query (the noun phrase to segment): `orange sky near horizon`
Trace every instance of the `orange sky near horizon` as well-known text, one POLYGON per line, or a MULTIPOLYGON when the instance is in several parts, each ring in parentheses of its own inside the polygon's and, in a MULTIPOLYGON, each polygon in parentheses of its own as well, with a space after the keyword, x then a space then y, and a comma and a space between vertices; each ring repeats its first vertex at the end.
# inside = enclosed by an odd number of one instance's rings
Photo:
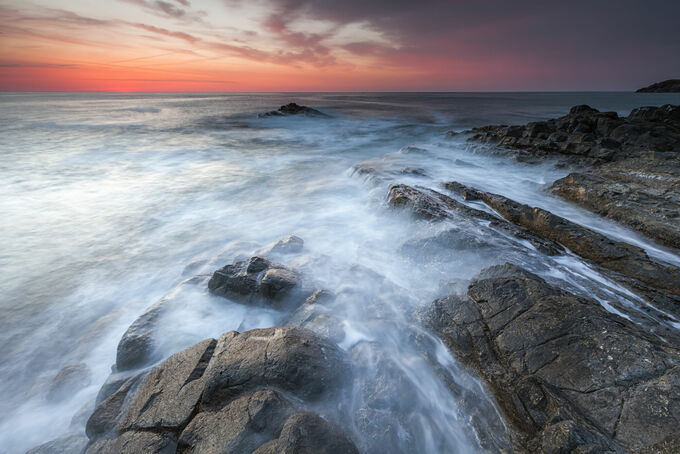
MULTIPOLYGON (((0 0, 0 90, 7 91, 443 91, 621 89, 672 70, 680 65, 653 56, 658 63, 649 74, 633 71, 613 82, 610 77, 631 59, 644 58, 644 49, 629 48, 628 53, 590 50, 580 57, 557 31, 553 40, 546 34, 545 44, 529 35, 544 33, 544 16, 469 8, 465 2, 434 2, 426 0, 420 9, 407 2, 374 2, 316 0, 0 0)), ((563 27, 561 10, 552 15, 563 27)))

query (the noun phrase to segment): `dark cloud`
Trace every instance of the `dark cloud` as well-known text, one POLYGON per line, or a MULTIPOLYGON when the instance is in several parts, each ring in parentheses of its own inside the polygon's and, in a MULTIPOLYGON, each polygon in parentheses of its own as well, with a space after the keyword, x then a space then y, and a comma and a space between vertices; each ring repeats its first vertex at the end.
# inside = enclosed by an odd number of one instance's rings
MULTIPOLYGON (((386 63, 399 64, 399 60, 411 64, 414 59, 436 58, 450 61, 452 65, 460 62, 491 61, 552 66, 557 69, 567 65, 585 72, 591 67, 598 68, 599 73, 592 73, 592 78, 619 74, 618 79, 630 84, 638 83, 641 77, 677 76, 680 71, 680 27, 680 0, 577 0, 569 2, 526 0, 481 0, 475 1, 449 0, 342 0, 270 0, 271 13, 263 18, 263 24, 274 31, 280 30, 281 35, 290 44, 313 52, 312 35, 305 35, 303 31, 290 32, 290 24, 305 18, 325 20, 340 26, 358 22, 381 34, 390 44, 359 42, 344 45, 342 49, 361 55, 381 56, 390 60, 386 63)), ((226 0, 229 5, 239 0, 226 0)))

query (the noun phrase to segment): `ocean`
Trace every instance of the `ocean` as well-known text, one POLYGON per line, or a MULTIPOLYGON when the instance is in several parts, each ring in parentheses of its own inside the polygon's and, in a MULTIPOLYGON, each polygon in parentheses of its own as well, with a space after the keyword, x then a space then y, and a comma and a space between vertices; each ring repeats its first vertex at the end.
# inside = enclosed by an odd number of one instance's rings
MULTIPOLYGON (((415 389, 407 402, 412 416, 407 423, 399 422, 402 435, 420 452, 483 452, 504 444, 504 425, 492 397, 478 378, 417 324, 417 314, 452 285, 471 278, 484 267, 510 261, 599 301, 606 308, 632 320, 641 312, 634 298, 575 256, 547 257, 522 241, 491 236, 475 222, 428 223, 386 206, 388 186, 401 182, 441 190, 441 183, 453 180, 544 208, 607 235, 643 247, 650 256, 678 265, 680 258, 638 234, 552 196, 544 189, 571 170, 548 161, 535 166, 516 162, 446 133, 489 124, 518 124, 565 115, 571 106, 581 104, 626 115, 635 107, 680 102, 679 94, 593 93, 305 93, 226 94, 0 93, 0 394, 0 452, 19 453, 69 431, 83 431, 83 419, 115 362, 117 343, 129 325, 150 305, 167 296, 179 301, 163 319, 157 345, 159 359, 225 331, 277 326, 286 315, 266 308, 243 305, 182 284, 192 276, 208 274, 290 233, 304 239, 304 253, 286 264, 299 270, 309 282, 340 295, 332 306, 346 333, 340 346, 347 351, 361 342, 374 343, 390 358, 415 389), (85 364, 89 377, 84 388, 56 402, 46 397, 56 374, 67 364, 85 364), (324 111, 331 118, 260 118, 256 115, 292 101, 324 111), (417 253, 420 241, 449 230, 462 239, 458 247, 426 258, 417 253), (423 347, 433 354, 427 360, 421 353, 423 347), (413 332, 427 340, 416 343, 413 332)), ((326 411, 338 413, 358 438, 354 411, 361 406, 361 397, 326 402, 326 411)))

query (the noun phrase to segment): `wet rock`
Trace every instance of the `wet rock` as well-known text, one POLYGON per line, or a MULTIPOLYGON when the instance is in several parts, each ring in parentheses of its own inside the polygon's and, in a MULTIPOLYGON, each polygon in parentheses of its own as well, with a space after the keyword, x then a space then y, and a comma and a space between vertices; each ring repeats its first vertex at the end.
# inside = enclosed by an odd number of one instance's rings
POLYGON ((301 252, 304 246, 304 241, 300 237, 293 235, 287 235, 260 251, 260 255, 279 254, 295 254, 301 252))
POLYGON ((48 391, 47 400, 51 402, 58 402, 67 399, 77 392, 90 385, 91 381, 91 373, 89 367, 83 363, 71 363, 63 367, 54 378, 48 391))
POLYGON ((267 112, 268 113, 259 114, 259 117, 263 118, 270 117, 276 117, 296 115, 324 118, 329 118, 330 116, 320 111, 306 106, 302 106, 293 102, 282 106, 278 110, 267 112))
POLYGON ((257 449, 253 454, 358 454, 359 452, 351 440, 338 428, 319 416, 311 413, 301 412, 290 416, 283 426, 279 438, 257 449))
POLYGON ((349 367, 344 354, 338 347, 308 330, 295 327, 277 327, 249 331, 244 333, 230 332, 221 336, 219 340, 207 339, 172 356, 146 373, 131 378, 98 405, 85 427, 90 441, 86 452, 233 453, 252 452, 263 445, 275 443, 280 452, 355 452, 350 449, 352 445, 339 429, 313 415, 289 419, 290 415, 340 387, 349 367), (335 451, 325 451, 317 445, 322 441, 335 451))
POLYGON ((515 157, 520 159, 527 154, 540 159, 550 156, 557 157, 570 163, 592 165, 634 157, 638 157, 647 150, 680 152, 680 107, 668 105, 657 107, 646 107, 633 110, 627 118, 621 118, 614 112, 600 112, 588 106, 583 105, 573 107, 568 114, 562 117, 541 122, 535 122, 522 126, 487 126, 466 131, 473 134, 470 140, 498 145, 506 149, 516 150, 515 157))
POLYGON ((636 90, 637 93, 665 93, 680 92, 680 79, 671 79, 652 84, 646 87, 636 90))
MULTIPOLYGON (((518 226, 501 221, 495 216, 487 212, 470 207, 446 195, 430 189, 413 187, 401 184, 391 185, 388 196, 388 203, 394 207, 410 209, 416 216, 430 220, 440 220, 450 218, 460 221, 468 222, 470 218, 485 221, 492 227, 510 234, 516 238, 530 242, 537 250, 548 255, 556 255, 562 253, 563 249, 557 244, 518 226)), ((475 201, 481 199, 481 193, 456 182, 449 182, 444 185, 447 189, 460 194, 467 200, 475 201)), ((484 227, 480 225, 475 228, 484 232, 484 227)))
POLYGON ((680 363, 680 353, 677 348, 648 333, 639 326, 606 311, 595 301, 578 297, 548 284, 537 276, 514 265, 507 264, 484 269, 471 284, 466 296, 450 296, 435 301, 425 317, 428 324, 462 360, 476 368, 489 384, 502 408, 516 429, 525 436, 524 446, 531 452, 619 452, 645 449, 678 436, 680 432, 671 415, 680 403, 680 388, 676 385, 680 363))
POLYGON ((676 295, 680 295, 680 269, 651 260, 642 249, 625 243, 612 240, 598 233, 560 217, 540 208, 528 206, 496 194, 479 192, 481 199, 488 205, 509 221, 527 229, 551 241, 562 244, 580 256, 592 261, 603 267, 676 295))
POLYGON ((306 400, 315 399, 337 387, 348 367, 343 352, 337 347, 310 331, 295 327, 278 327, 266 329, 257 329, 240 334, 236 332, 226 333, 221 337, 215 350, 215 356, 205 374, 205 387, 202 398, 203 405, 214 406, 248 390, 266 386, 272 387, 292 393, 306 400))
POLYGON ((206 454, 239 453, 250 453, 263 444, 277 438, 286 419, 293 411, 293 405, 272 390, 261 390, 238 398, 219 410, 201 412, 195 417, 182 433, 179 443, 179 449, 183 454, 194 453, 206 454))
POLYGON ((680 192, 680 166, 669 165, 665 160, 646 161, 636 160, 628 160, 601 167, 596 171, 572 173, 565 177, 554 182, 550 189, 555 194, 593 212, 623 224, 648 236, 665 246, 680 249, 680 192))
POLYGON ((214 272, 208 283, 208 287, 211 293, 229 298, 247 304, 262 304, 278 309, 282 309, 292 305, 297 305, 303 301, 308 294, 301 286, 301 280, 297 273, 265 258, 260 256, 255 256, 247 260, 228 265, 214 272))
POLYGON ((138 454, 142 453, 165 454, 175 454, 177 445, 175 436, 170 433, 161 433, 145 431, 130 431, 124 433, 117 437, 112 439, 102 439, 88 445, 85 454, 138 454))
POLYGON ((152 305, 130 325, 120 340, 117 348, 116 363, 116 372, 135 370, 148 365, 159 359, 155 350, 154 339, 159 319, 173 307, 177 295, 189 287, 205 285, 206 276, 195 276, 182 282, 166 296, 152 305))
POLYGON ((118 427, 119 432, 130 430, 148 430, 157 427, 162 427, 168 429, 177 429, 186 425, 191 418, 200 399, 204 388, 204 373, 215 349, 216 343, 215 339, 208 339, 174 355, 164 362, 150 371, 144 378, 135 392, 135 397, 130 403, 118 427))
POLYGON ((81 434, 69 433, 31 449, 25 453, 28 454, 78 454, 83 452, 88 442, 88 438, 81 434))
POLYGON ((118 425, 122 417, 122 410, 130 395, 139 382, 143 375, 140 373, 126 380, 124 384, 113 393, 97 404, 96 408, 87 421, 86 426, 86 434, 91 439, 96 439, 113 433, 118 425))

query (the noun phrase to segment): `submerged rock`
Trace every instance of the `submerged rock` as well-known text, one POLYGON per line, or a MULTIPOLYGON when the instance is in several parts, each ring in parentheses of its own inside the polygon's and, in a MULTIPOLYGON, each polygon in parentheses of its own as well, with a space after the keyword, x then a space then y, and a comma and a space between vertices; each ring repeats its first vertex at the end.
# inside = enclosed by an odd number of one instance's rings
POLYGON ((296 115, 325 118, 329 118, 330 116, 320 111, 306 106, 302 106, 293 102, 282 106, 277 110, 272 111, 261 114, 258 116, 262 118, 269 117, 274 117, 296 115))
POLYGON ((31 449, 25 453, 28 454, 78 454, 83 452, 88 442, 88 438, 81 434, 69 433, 31 449))
POLYGON ((302 238, 294 235, 287 235, 259 251, 259 255, 263 255, 266 256, 270 254, 295 254, 301 252, 304 246, 304 242, 302 238))
POLYGON ((70 363, 63 367, 54 378, 47 394, 47 400, 51 402, 56 402, 64 400, 91 384, 91 372, 88 366, 83 363, 70 363))
POLYGON ((274 452, 304 452, 355 453, 356 448, 340 429, 315 415, 294 416, 302 407, 340 388, 348 368, 347 358, 337 346, 308 330, 294 327, 277 327, 250 331, 225 333, 219 340, 207 339, 172 356, 145 374, 129 379, 123 386, 99 404, 87 424, 87 434, 90 440, 86 453, 104 452, 195 453, 233 453, 252 452, 265 445, 274 452), (318 448, 321 441, 327 441, 327 448, 318 448))
POLYGON ((513 265, 507 264, 484 269, 470 285, 466 296, 452 296, 436 300, 425 317, 427 323, 462 360, 476 368, 490 385, 504 411, 517 430, 526 437, 524 444, 530 452, 617 452, 645 450, 663 443, 671 447, 680 438, 680 430, 673 408, 680 406, 680 353, 677 348, 649 334, 640 327, 605 310, 596 301, 578 297, 550 285, 537 276, 513 265))

